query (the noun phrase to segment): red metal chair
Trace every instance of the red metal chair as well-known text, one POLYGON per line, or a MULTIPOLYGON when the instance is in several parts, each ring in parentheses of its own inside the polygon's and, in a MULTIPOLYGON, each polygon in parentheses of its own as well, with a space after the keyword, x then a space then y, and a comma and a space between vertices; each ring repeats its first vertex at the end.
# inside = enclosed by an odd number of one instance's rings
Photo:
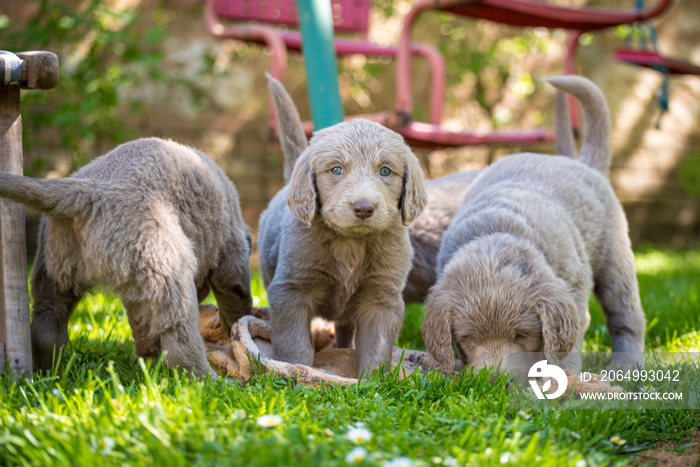
MULTIPOLYGON (((424 11, 434 10, 448 12, 458 15, 497 22, 508 25, 567 29, 571 31, 565 64, 565 72, 570 74, 575 73, 575 61, 578 39, 582 33, 649 19, 658 15, 667 9, 672 0, 660 0, 653 8, 643 9, 617 10, 587 7, 565 7, 532 0, 419 0, 413 7, 405 19, 398 47, 397 62, 397 111, 410 117, 412 105, 410 90, 410 40, 411 30, 417 19, 424 11)), ((448 132, 438 125, 410 122, 398 131, 415 145, 453 147, 470 145, 509 144, 528 143, 553 140, 553 130, 539 130, 512 132, 448 132)), ((578 116, 575 110, 577 106, 571 105, 573 123, 578 127, 578 116)))
POLYGON ((615 57, 617 60, 654 69, 664 68, 667 69, 669 74, 682 75, 700 75, 700 67, 683 61, 664 56, 655 51, 645 50, 620 49, 615 52, 615 57))
MULTIPOLYGON (((263 44, 271 49, 271 75, 282 82, 287 62, 287 51, 301 52, 302 47, 301 32, 273 26, 278 25, 298 27, 296 0, 205 0, 205 23, 208 30, 215 38, 230 38, 263 44), (225 25, 222 20, 248 21, 231 25, 225 25)), ((367 40, 370 0, 331 0, 335 31, 360 34, 363 39, 335 38, 334 43, 338 56, 360 54, 373 57, 395 57, 398 50, 396 46, 383 46, 372 43, 367 40)), ((437 125, 441 121, 445 91, 446 71, 444 60, 437 48, 431 44, 415 43, 407 43, 408 54, 424 57, 429 63, 432 74, 430 98, 430 121, 437 125)), ((378 114, 363 116, 386 124, 394 120, 393 112, 385 112, 378 114)), ((274 120, 274 111, 270 103, 269 118, 270 128, 276 131, 274 120)), ((305 128, 309 134, 312 129, 312 122, 305 122, 305 128)))
MULTIPOLYGON (((641 34, 635 39, 632 33, 625 40, 624 48, 618 49, 615 53, 615 58, 619 61, 646 67, 662 72, 664 76, 671 75, 685 74, 690 75, 700 75, 700 67, 688 63, 683 61, 667 57, 658 52, 658 43, 656 30, 652 24, 647 21, 643 22, 639 21, 635 26, 641 34), (631 46, 633 42, 636 42, 636 47, 631 46)), ((636 0, 636 6, 639 11, 645 9, 645 0, 636 0)))
MULTIPOLYGON (((633 32, 625 40, 624 48, 616 50, 615 55, 616 60, 653 69, 662 74, 662 82, 658 98, 658 102, 661 110, 655 127, 660 128, 660 122, 663 115, 669 108, 669 79, 670 75, 686 74, 700 76, 700 67, 659 54, 657 35, 654 27, 649 21, 636 23, 634 27, 640 35, 635 39, 633 32), (636 42, 636 48, 632 47, 632 42, 636 42)), ((636 0, 637 9, 644 9, 644 0, 636 0)))

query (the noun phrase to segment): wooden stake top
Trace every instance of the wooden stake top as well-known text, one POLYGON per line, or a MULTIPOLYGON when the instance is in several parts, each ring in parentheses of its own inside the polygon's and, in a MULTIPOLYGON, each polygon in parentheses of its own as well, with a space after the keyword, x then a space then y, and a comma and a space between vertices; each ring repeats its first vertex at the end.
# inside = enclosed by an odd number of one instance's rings
POLYGON ((57 55, 53 53, 44 51, 21 52, 15 55, 9 52, 1 51, 0 56, 0 65, 4 65, 3 68, 9 71, 21 66, 21 73, 17 75, 11 72, 2 75, 4 79, 0 79, 0 85, 17 85, 23 89, 38 89, 45 90, 54 88, 58 85, 59 77, 59 64, 57 55))

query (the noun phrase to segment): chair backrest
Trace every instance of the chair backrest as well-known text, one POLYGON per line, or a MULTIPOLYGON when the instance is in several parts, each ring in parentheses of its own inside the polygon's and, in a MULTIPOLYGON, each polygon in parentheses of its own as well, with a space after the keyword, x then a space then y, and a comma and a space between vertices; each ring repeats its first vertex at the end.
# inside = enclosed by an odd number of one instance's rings
MULTIPOLYGON (((281 24, 298 27, 297 0, 217 0, 216 11, 221 18, 250 21, 257 21, 272 24, 281 24)), ((331 0, 334 27, 336 31, 359 32, 367 32, 370 0, 331 0)))

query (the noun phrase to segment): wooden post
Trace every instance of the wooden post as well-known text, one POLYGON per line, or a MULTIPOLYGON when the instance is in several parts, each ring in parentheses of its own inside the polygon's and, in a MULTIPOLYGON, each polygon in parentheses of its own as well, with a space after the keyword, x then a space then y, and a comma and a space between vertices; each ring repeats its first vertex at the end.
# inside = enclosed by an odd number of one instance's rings
MULTIPOLYGON (((0 253, 2 260, 0 264, 0 274, 2 283, 0 289, 0 314, 3 318, 0 322, 0 342, 4 343, 6 362, 17 374, 32 370, 32 358, 29 325, 29 312, 27 282, 27 272, 24 211, 22 206, 0 198, 0 253)), ((23 174, 22 135, 20 108, 20 86, 0 84, 0 171, 23 174)))
MULTIPOLYGON (((27 373, 33 370, 30 331, 30 320, 28 300, 26 244, 24 210, 21 205, 0 198, 0 370, 4 370, 6 365, 17 374, 27 373)), ((23 175, 22 132, 20 106, 20 88, 33 89, 50 89, 58 84, 58 57, 50 52, 29 52, 17 55, 6 52, 0 52, 0 124, 0 171, 23 175)))

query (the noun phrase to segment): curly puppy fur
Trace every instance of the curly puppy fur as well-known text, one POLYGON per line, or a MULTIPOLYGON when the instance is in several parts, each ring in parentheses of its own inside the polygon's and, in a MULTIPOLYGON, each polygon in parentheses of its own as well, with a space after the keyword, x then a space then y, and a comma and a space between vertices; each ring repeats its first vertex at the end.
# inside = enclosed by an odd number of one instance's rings
POLYGON ((437 257, 444 234, 451 223, 468 189, 477 177, 481 170, 454 173, 436 179, 424 181, 428 200, 423 212, 409 225, 409 234, 414 254, 412 266, 403 293, 404 300, 408 303, 423 303, 431 288, 436 282, 437 257))
MULTIPOLYGON (((436 271, 438 253, 445 233, 457 212, 469 188, 481 172, 480 169, 471 171, 454 173, 435 179, 425 181, 428 202, 424 210, 408 228, 414 253, 413 265, 408 277, 403 294, 405 301, 409 303, 422 303, 437 280, 436 271)), ((556 153, 574 158, 576 154, 575 143, 571 129, 571 122, 568 104, 568 94, 557 92, 555 101, 556 129, 556 153)))
MULTIPOLYGON (((445 232, 450 225, 470 186, 482 170, 472 170, 467 172, 458 172, 434 179, 425 181, 425 190, 428 194, 428 203, 423 211, 408 228, 413 250, 413 263, 403 294, 404 300, 409 303, 423 303, 436 279, 437 258, 445 232)), ((571 129, 571 120, 569 112, 568 95, 557 91, 555 102, 557 154, 574 158, 576 154, 576 147, 571 129)))
MULTIPOLYGON (((509 354, 531 351, 533 360, 543 352, 547 358, 579 372, 581 363, 579 350, 590 319, 586 308, 592 288, 604 310, 612 339, 613 367, 632 368, 639 362, 644 346, 645 318, 641 307, 626 219, 606 177, 611 159, 609 112, 602 93, 594 84, 582 77, 568 76, 549 79, 550 84, 573 95, 581 102, 585 119, 584 140, 578 160, 526 153, 506 157, 485 169, 472 186, 446 234, 439 253, 436 284, 430 291, 422 331, 428 350, 446 371, 451 371, 456 364, 452 343, 456 344, 462 364, 476 367, 491 366, 503 371, 509 366, 509 354)), ((507 369, 514 375, 523 373, 521 367, 507 369)))
POLYGON ((33 303, 31 330, 34 364, 36 369, 51 369, 54 355, 68 342, 67 324, 74 307, 85 292, 94 286, 101 285, 120 294, 133 332, 136 355, 154 359, 160 351, 168 351, 164 358, 169 367, 185 369, 198 376, 215 375, 207 363, 203 342, 199 333, 198 293, 212 289, 219 303, 222 331, 227 334, 236 320, 251 311, 248 229, 242 220, 238 195, 233 184, 212 160, 197 150, 167 140, 148 138, 125 143, 80 169, 69 178, 44 180, 0 173, 0 195, 43 213, 38 248, 31 279, 33 303))
POLYGON ((270 78, 270 90, 280 126, 280 136, 286 161, 285 173, 289 182, 272 200, 260 219, 259 238, 261 268, 270 303, 273 354, 277 360, 312 365, 314 353, 309 338, 309 322, 315 315, 336 323, 337 347, 350 347, 354 343, 358 353, 360 370, 366 376, 379 366, 388 363, 402 322, 405 308, 401 294, 411 265, 412 251, 406 226, 420 214, 426 202, 422 171, 416 158, 399 135, 376 123, 362 119, 351 120, 316 132, 307 147, 296 108, 280 83, 270 78))

